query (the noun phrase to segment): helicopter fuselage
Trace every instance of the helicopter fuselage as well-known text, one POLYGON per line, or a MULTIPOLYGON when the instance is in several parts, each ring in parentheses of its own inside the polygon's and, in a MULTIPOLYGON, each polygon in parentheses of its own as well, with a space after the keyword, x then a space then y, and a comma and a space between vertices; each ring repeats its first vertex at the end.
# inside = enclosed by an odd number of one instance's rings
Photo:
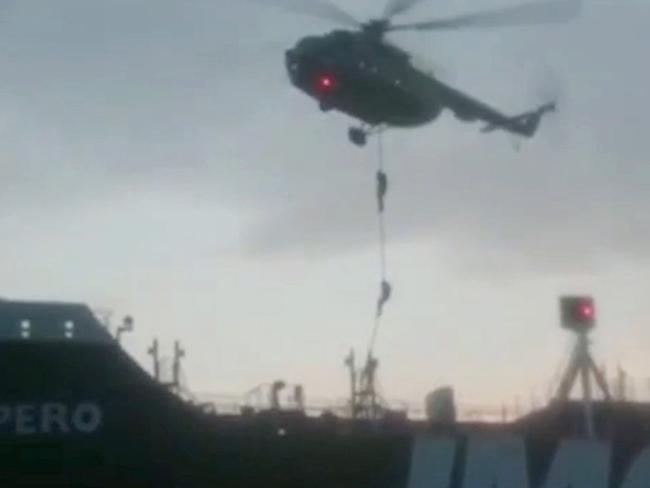
POLYGON ((318 101, 321 110, 338 110, 370 126, 416 127, 432 121, 438 116, 443 107, 437 93, 437 83, 434 78, 416 69, 411 63, 407 54, 398 48, 374 39, 366 34, 346 31, 334 31, 326 35, 303 38, 291 49, 286 52, 286 66, 291 82, 299 89, 318 101))
POLYGON ((305 37, 285 54, 286 67, 292 84, 317 101, 322 111, 336 110, 363 122, 362 128, 350 128, 349 135, 351 141, 358 145, 364 145, 369 129, 391 127, 417 127, 435 120, 445 108, 463 122, 483 121, 485 125, 482 131, 504 130, 520 136, 530 137, 535 133, 544 114, 556 110, 553 102, 544 104, 535 109, 516 116, 508 116, 480 101, 446 84, 413 66, 407 53, 396 47, 383 41, 381 37, 382 23, 375 22, 359 32, 337 30, 322 36, 305 37))

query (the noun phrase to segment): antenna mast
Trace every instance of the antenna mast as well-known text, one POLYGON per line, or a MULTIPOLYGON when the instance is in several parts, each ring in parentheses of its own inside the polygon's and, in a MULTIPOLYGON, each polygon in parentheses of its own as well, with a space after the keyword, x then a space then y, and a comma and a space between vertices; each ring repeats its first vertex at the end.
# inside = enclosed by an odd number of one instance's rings
POLYGON ((116 340, 119 345, 120 343, 121 337, 123 333, 128 332, 132 332, 134 328, 134 323, 133 318, 129 315, 124 317, 122 324, 117 328, 116 335, 116 340))
POLYGON ((180 342, 176 339, 174 346, 173 372, 172 387, 179 389, 180 387, 180 370, 181 360, 185 355, 185 350, 181 347, 180 342))
POLYGON ((159 353, 158 340, 154 339, 151 345, 148 350, 148 354, 152 356, 153 364, 153 371, 155 380, 158 381, 160 380, 160 366, 159 353))

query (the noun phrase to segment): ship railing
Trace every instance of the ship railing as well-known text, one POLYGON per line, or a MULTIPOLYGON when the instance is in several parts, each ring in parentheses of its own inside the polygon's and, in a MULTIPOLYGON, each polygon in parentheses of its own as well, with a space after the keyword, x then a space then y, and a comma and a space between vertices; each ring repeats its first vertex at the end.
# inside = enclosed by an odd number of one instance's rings
MULTIPOLYGON (((518 405, 513 406, 499 405, 501 406, 466 403, 459 403, 457 407, 457 417, 459 421, 480 422, 508 422, 529 413, 531 409, 524 409, 518 405)), ((269 410, 272 405, 259 401, 252 402, 246 396, 208 393, 197 393, 192 396, 193 402, 211 406, 214 411, 220 414, 239 414, 245 409, 257 412, 269 410)), ((318 416, 328 413, 341 417, 350 417, 350 407, 345 399, 312 398, 301 410, 310 416, 318 416)), ((426 418, 425 410, 420 404, 398 400, 387 400, 387 404, 392 411, 402 412, 409 418, 416 420, 426 418)), ((280 407, 286 410, 296 410, 296 406, 289 402, 280 407)))

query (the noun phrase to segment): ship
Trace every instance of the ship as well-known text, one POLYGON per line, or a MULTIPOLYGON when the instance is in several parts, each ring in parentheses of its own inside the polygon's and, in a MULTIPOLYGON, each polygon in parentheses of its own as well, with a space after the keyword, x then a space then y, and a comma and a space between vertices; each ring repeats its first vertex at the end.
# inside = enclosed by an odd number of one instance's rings
POLYGON ((402 488, 637 488, 650 487, 650 404, 594 399, 588 403, 589 423, 585 425, 585 403, 574 400, 556 402, 505 423, 456 420, 447 391, 434 395, 433 414, 418 420, 403 415, 347 416, 325 411, 317 416, 299 408, 244 409, 229 414, 187 399, 146 371, 123 348, 87 304, 0 300, 0 487, 171 487, 402 488))

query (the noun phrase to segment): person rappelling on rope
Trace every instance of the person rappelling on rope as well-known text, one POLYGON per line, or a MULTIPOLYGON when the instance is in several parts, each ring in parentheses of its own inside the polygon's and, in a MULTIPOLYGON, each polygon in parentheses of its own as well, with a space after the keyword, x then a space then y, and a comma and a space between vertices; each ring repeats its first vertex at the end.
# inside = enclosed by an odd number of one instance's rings
POLYGON ((381 283, 381 290, 379 299, 377 304, 377 308, 376 317, 380 318, 383 312, 383 308, 384 304, 388 301, 391 295, 391 287, 387 280, 383 280, 381 283))
POLYGON ((387 192, 388 187, 388 183, 387 176, 382 170, 378 170, 376 175, 377 179, 377 199, 379 212, 384 212, 384 199, 387 192))

